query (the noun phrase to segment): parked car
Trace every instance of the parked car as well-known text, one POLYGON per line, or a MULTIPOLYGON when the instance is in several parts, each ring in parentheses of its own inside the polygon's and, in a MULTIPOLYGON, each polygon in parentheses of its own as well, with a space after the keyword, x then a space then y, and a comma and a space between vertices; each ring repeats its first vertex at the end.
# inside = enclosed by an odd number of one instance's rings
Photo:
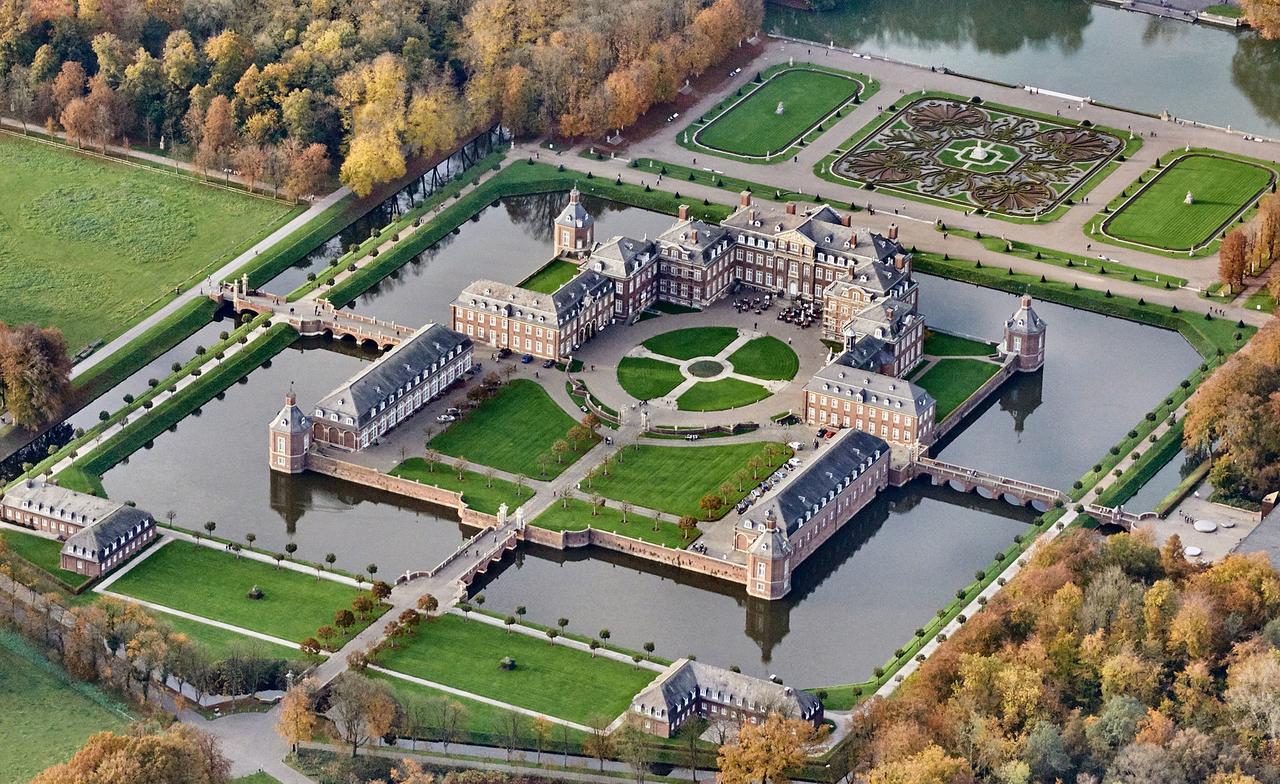
POLYGON ((542 364, 542 368, 551 368, 555 366, 555 361, 551 359, 546 359, 542 364))
POLYGON ((457 416, 448 413, 437 416, 437 422, 444 423, 448 423, 456 421, 457 416))
POLYGON ((788 446, 794 451, 798 452, 804 450, 804 443, 796 441, 788 442, 788 446))
POLYGON ((508 348, 503 347, 499 349, 496 356, 500 359, 504 359, 510 356, 513 352, 508 348))
POLYGON ((818 438, 823 438, 827 437, 828 431, 826 427, 819 429, 816 434, 818 438))
POLYGON ((787 465, 794 469, 798 467, 803 463, 799 458, 792 457, 787 461, 787 465))
POLYGON ((521 363, 526 364, 530 364, 533 360, 533 356, 530 354, 525 354, 520 359, 521 363))
POLYGON ((694 441, 700 438, 699 434, 688 434, 684 437, 689 441, 694 441))

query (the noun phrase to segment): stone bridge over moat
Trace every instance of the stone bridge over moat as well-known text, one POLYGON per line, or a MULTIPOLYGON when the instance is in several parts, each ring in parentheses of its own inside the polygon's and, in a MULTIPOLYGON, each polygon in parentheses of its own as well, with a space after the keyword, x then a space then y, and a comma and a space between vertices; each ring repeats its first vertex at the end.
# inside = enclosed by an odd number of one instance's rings
POLYGON ((413 335, 416 329, 356 313, 339 310, 326 300, 305 298, 292 302, 281 296, 249 289, 245 280, 234 283, 225 283, 209 297, 217 303, 230 305, 236 314, 272 314, 283 319, 303 336, 320 336, 350 340, 369 347, 386 351, 413 335))
POLYGON ((1053 488, 921 456, 912 463, 912 476, 930 476, 934 485, 946 485, 962 492, 974 492, 983 497, 991 499, 1000 498, 1020 506, 1030 505, 1043 512, 1068 499, 1064 493, 1053 488))

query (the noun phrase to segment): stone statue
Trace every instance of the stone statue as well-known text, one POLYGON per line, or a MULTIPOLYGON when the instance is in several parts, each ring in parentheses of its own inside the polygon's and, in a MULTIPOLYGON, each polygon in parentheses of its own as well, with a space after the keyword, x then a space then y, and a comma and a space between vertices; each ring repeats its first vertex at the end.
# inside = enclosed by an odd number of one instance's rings
POLYGON ((524 529, 524 506, 522 505, 516 509, 515 516, 515 525, 517 529, 524 529))
POLYGON ((779 101, 776 107, 775 112, 776 115, 781 115, 785 112, 784 102, 779 101))
POLYGON ((1188 191, 1184 199, 1184 204, 1188 205, 1192 205, 1194 203, 1192 191, 1188 191))
POLYGON ((505 525, 508 513, 508 506, 504 501, 499 507, 497 517, 499 527, 505 525))

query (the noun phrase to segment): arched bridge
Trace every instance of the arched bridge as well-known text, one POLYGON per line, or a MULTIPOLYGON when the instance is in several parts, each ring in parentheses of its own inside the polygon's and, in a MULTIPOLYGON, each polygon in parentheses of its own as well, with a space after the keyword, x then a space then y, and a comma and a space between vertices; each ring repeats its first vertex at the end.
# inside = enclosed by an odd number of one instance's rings
POLYGON ((1137 525, 1143 522, 1157 519, 1159 515, 1155 512, 1135 513, 1127 511, 1119 507, 1109 507, 1091 503, 1085 506, 1085 512, 1100 523, 1114 525, 1130 531, 1137 525))
POLYGON ((935 485, 947 485, 961 492, 973 492, 990 499, 1001 498, 1013 504, 1024 506, 1029 504, 1041 511, 1047 511, 1059 501, 1065 502, 1068 498, 1061 492, 1052 488, 983 471, 924 457, 918 457, 914 463, 916 476, 929 475, 935 485))
POLYGON ((291 302, 280 296, 248 289, 245 281, 234 283, 225 283, 210 297, 220 304, 229 304, 237 314, 252 313, 258 314, 269 313, 283 319, 304 336, 322 336, 350 340, 382 350, 388 350, 414 334, 414 329, 360 314, 339 310, 326 300, 307 299, 291 302))

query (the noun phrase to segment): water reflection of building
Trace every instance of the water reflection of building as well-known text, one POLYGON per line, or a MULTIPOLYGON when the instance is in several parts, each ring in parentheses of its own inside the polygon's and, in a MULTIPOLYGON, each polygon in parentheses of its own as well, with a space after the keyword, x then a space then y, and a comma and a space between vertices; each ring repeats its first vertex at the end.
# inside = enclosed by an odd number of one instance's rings
POLYGON ((1009 413, 1014 422, 1014 431, 1022 432, 1030 415, 1043 404, 1044 371, 1040 370, 1032 373, 1021 374, 1002 387, 997 403, 1001 410, 1009 413))
POLYGON ((286 532, 291 536, 296 533, 297 523, 312 506, 312 484, 308 474, 290 474, 269 470, 269 507, 278 514, 286 522, 286 532))

